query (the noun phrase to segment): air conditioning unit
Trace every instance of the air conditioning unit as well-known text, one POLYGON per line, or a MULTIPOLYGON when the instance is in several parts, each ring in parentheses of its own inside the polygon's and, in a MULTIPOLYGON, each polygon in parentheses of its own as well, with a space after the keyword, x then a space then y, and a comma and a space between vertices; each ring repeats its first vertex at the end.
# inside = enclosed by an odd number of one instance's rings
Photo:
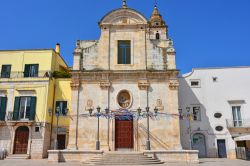
POLYGON ((13 119, 13 112, 8 112, 7 116, 7 120, 10 121, 14 120, 13 119))

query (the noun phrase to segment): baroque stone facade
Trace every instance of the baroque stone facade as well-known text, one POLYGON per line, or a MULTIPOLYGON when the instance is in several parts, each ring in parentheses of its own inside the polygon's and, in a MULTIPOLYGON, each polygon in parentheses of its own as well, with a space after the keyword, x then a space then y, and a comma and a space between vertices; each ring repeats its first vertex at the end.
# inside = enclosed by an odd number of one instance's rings
POLYGON ((72 76, 72 106, 71 119, 68 149, 89 150, 96 150, 97 131, 98 123, 96 109, 99 105, 101 111, 99 136, 100 142, 100 149, 106 151, 113 151, 124 149, 135 151, 142 151, 146 149, 147 131, 147 118, 138 115, 138 108, 141 108, 142 115, 145 115, 145 108, 148 106, 151 112, 149 120, 149 136, 152 150, 181 150, 178 108, 178 87, 179 85, 177 77, 178 73, 175 62, 175 50, 173 46, 173 42, 167 35, 168 30, 156 6, 150 20, 137 11, 128 7, 123 3, 123 7, 112 11, 105 15, 99 23, 101 35, 99 40, 77 40, 74 52, 74 60, 72 76), (132 138, 117 136, 120 130, 126 130, 126 128, 118 128, 119 123, 117 119, 125 114, 131 116, 131 127, 128 132, 132 132, 132 138), (127 56, 129 56, 128 63, 120 63, 119 57, 123 50, 120 46, 120 40, 129 43, 127 56), (119 139, 132 139, 131 146, 121 145, 119 139), (154 108, 158 108, 158 114, 153 113, 154 108), (104 109, 109 110, 109 114, 105 113, 104 109), (91 109, 92 116, 88 115, 91 109))

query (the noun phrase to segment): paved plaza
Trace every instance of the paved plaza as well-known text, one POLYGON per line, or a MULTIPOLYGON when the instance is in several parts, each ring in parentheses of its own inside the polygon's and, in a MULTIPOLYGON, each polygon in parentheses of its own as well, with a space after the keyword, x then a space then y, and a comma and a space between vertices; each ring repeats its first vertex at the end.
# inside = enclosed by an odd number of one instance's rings
MULTIPOLYGON (((199 165, 202 166, 248 166, 250 165, 250 161, 238 160, 219 159, 201 159, 200 162, 200 164, 194 164, 176 163, 169 163, 158 165, 161 166, 186 166, 184 165, 190 166, 194 165, 195 166, 199 165)), ((45 159, 43 160, 0 160, 0 166, 15 166, 17 163, 18 165, 19 166, 58 166, 56 165, 63 166, 84 166, 84 164, 80 163, 69 163, 71 162, 63 163, 50 163, 45 159)))

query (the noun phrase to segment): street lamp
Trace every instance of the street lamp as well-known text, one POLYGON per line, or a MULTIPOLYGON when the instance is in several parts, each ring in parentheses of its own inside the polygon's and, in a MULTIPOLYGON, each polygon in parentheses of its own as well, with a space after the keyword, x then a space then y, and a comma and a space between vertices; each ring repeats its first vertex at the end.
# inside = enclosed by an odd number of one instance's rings
POLYGON ((100 150, 100 146, 99 133, 99 124, 100 110, 101 109, 98 105, 97 110, 97 116, 98 122, 97 135, 96 146, 96 150, 100 150))
POLYGON ((56 133, 55 144, 54 149, 57 150, 58 148, 58 125, 60 113, 60 107, 56 107, 56 111, 55 114, 57 119, 56 126, 56 133))
POLYGON ((149 131, 150 133, 149 129, 150 131, 149 126, 149 109, 151 108, 147 107, 146 106, 146 110, 147 122, 147 139, 146 144, 147 150, 150 150, 150 138, 149 133, 150 135, 149 131))
MULTIPOLYGON (((59 124, 59 117, 63 115, 63 113, 59 110, 61 110, 59 106, 57 107, 56 108, 55 115, 57 119, 56 120, 56 137, 54 141, 55 146, 54 144, 54 150, 57 150, 58 148, 58 130, 59 126, 58 128, 59 124)), ((67 108, 65 108, 65 115, 67 115, 69 109, 67 108)))
POLYGON ((190 107, 186 107, 187 112, 187 116, 189 124, 189 138, 190 146, 190 150, 192 150, 192 141, 191 128, 191 124, 192 114, 190 112, 190 107))
MULTIPOLYGON (((97 110, 96 117, 97 115, 97 121, 98 119, 97 124, 97 135, 96 146, 96 150, 100 150, 100 144, 99 133, 100 119, 99 119, 102 113, 101 114, 101 109, 99 106, 95 109, 97 110)), ((106 108, 105 111, 105 115, 108 115, 110 111, 109 108, 106 108)), ((91 117, 93 113, 93 109, 91 108, 89 109, 88 110, 91 117)))
MULTIPOLYGON (((150 108, 148 107, 146 107, 146 111, 147 123, 147 135, 146 146, 146 150, 151 150, 150 141, 150 126, 149 122, 150 112, 150 108)), ((142 111, 140 107, 137 109, 138 115, 139 116, 140 116, 142 111)), ((158 112, 158 110, 155 106, 154 113, 157 114, 158 112)))

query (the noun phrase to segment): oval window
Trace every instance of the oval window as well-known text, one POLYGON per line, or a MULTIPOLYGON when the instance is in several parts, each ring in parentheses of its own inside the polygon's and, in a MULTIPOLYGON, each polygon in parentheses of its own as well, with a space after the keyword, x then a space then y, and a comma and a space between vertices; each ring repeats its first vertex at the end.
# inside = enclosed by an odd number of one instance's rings
POLYGON ((220 113, 215 113, 214 116, 216 118, 221 118, 222 116, 222 114, 220 113))
POLYGON ((222 131, 223 129, 223 127, 221 126, 216 126, 215 130, 216 128, 216 131, 222 131))

